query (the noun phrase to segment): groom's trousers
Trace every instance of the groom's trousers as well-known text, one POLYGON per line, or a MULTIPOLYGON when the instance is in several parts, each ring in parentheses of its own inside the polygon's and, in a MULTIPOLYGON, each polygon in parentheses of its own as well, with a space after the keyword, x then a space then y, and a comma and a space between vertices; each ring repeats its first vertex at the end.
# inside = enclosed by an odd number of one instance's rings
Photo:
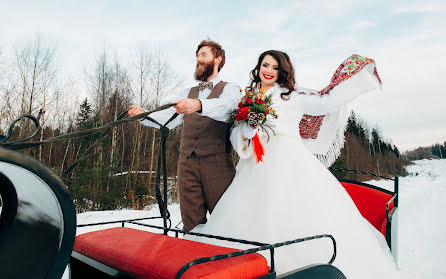
POLYGON ((190 230, 199 224, 204 224, 207 220, 206 216, 207 210, 211 213, 219 200, 231 182, 235 174, 235 169, 232 160, 231 153, 225 152, 199 157, 193 152, 189 157, 180 152, 177 171, 180 195, 180 207, 183 223, 183 230, 190 230))

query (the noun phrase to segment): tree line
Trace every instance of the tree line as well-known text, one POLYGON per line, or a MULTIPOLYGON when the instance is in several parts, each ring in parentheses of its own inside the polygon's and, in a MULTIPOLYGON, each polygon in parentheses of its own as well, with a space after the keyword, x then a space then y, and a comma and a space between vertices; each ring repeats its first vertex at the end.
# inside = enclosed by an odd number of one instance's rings
MULTIPOLYGON (((63 70, 57 59, 57 49, 54 43, 38 35, 30 41, 15 45, 9 54, 0 47, 0 133, 5 134, 11 123, 20 116, 26 114, 37 116, 43 128, 32 141, 39 141, 67 133, 93 128, 115 120, 133 104, 149 110, 159 106, 180 89, 182 82, 168 62, 165 55, 160 50, 150 48, 142 44, 135 46, 130 61, 123 61, 116 52, 104 50, 97 55, 85 69, 83 81, 66 80, 62 76, 63 70), (79 98, 80 87, 87 88, 88 98, 79 98)), ((91 155, 80 163, 64 180, 79 212, 94 210, 108 210, 124 208, 142 209, 155 203, 154 183, 158 157, 160 136, 158 129, 143 126, 137 121, 114 128, 94 149, 91 155)), ((401 157, 397 147, 384 139, 378 128, 370 129, 368 124, 353 113, 349 117, 345 138, 345 145, 340 156, 333 166, 360 170, 388 176, 404 175, 404 167, 409 162, 401 157)), ((31 148, 23 151, 46 164, 59 175, 74 162, 95 142, 99 135, 95 134, 31 148)), ((175 200, 177 196, 177 190, 175 178, 177 164, 181 127, 171 130, 167 142, 167 165, 169 177, 170 197, 175 200)), ((34 127, 30 122, 22 121, 16 126, 11 141, 23 138, 32 133, 34 127)), ((337 177, 359 180, 370 180, 370 177, 355 174, 334 172, 337 177)), ((238 159, 234 155, 234 163, 238 159)))
MULTIPOLYGON (((344 168, 356 170, 388 177, 401 176, 407 175, 405 167, 411 162, 401 155, 397 147, 389 140, 383 137, 379 127, 373 127, 368 123, 353 112, 349 116, 345 133, 345 143, 343 148, 339 157, 332 166, 335 168, 344 168)), ((349 172, 339 171, 332 171, 335 176, 339 178, 349 179, 361 181, 367 181, 374 178, 367 175, 349 172)))
POLYGON ((406 158, 410 160, 431 159, 445 159, 446 157, 446 141, 442 143, 444 144, 438 143, 425 147, 419 147, 413 150, 410 150, 403 153, 403 154, 406 158))

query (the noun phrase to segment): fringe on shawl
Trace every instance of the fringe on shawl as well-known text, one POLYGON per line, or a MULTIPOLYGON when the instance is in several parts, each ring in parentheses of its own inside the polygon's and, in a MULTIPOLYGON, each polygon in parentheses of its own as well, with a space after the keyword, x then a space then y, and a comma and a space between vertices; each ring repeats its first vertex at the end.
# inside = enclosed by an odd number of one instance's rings
POLYGON ((321 154, 315 153, 314 154, 321 163, 328 168, 329 167, 335 162, 340 155, 345 142, 345 132, 347 125, 347 121, 343 121, 342 126, 338 128, 332 143, 328 150, 325 154, 321 154))

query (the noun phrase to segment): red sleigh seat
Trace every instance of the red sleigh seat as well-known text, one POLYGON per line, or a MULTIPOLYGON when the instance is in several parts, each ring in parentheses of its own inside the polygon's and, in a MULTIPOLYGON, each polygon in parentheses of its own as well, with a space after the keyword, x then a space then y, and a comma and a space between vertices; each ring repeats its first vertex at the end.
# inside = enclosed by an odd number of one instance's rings
MULTIPOLYGON (((350 196, 354 202, 356 206, 364 218, 368 220, 373 226, 385 236, 386 236, 387 221, 386 210, 386 205, 389 200, 393 197, 393 194, 387 191, 381 189, 373 188, 366 186, 361 183, 355 182, 356 183, 340 181, 341 183, 350 196)), ((392 201, 389 206, 389 212, 391 212, 394 206, 394 202, 392 201)))
MULTIPOLYGON (((196 259, 234 252, 239 250, 196 242, 124 227, 119 227, 86 233, 77 236, 73 250, 79 253, 113 268, 121 271, 135 278, 173 278, 182 266, 196 259)), ((267 274, 269 270, 266 259, 259 254, 254 253, 231 258, 194 265, 183 274, 181 278, 256 278, 267 274)))

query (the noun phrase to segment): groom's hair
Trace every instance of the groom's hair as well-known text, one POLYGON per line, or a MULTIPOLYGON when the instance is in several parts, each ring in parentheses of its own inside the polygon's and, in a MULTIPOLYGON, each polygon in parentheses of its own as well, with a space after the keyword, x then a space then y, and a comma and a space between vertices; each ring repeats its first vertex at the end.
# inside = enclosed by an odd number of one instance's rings
POLYGON ((224 65, 225 63, 225 52, 221 45, 214 41, 208 38, 209 39, 201 41, 197 48, 196 52, 196 56, 202 47, 207 46, 211 48, 211 51, 215 59, 216 58, 222 56, 222 59, 218 67, 218 70, 219 72, 224 65))

